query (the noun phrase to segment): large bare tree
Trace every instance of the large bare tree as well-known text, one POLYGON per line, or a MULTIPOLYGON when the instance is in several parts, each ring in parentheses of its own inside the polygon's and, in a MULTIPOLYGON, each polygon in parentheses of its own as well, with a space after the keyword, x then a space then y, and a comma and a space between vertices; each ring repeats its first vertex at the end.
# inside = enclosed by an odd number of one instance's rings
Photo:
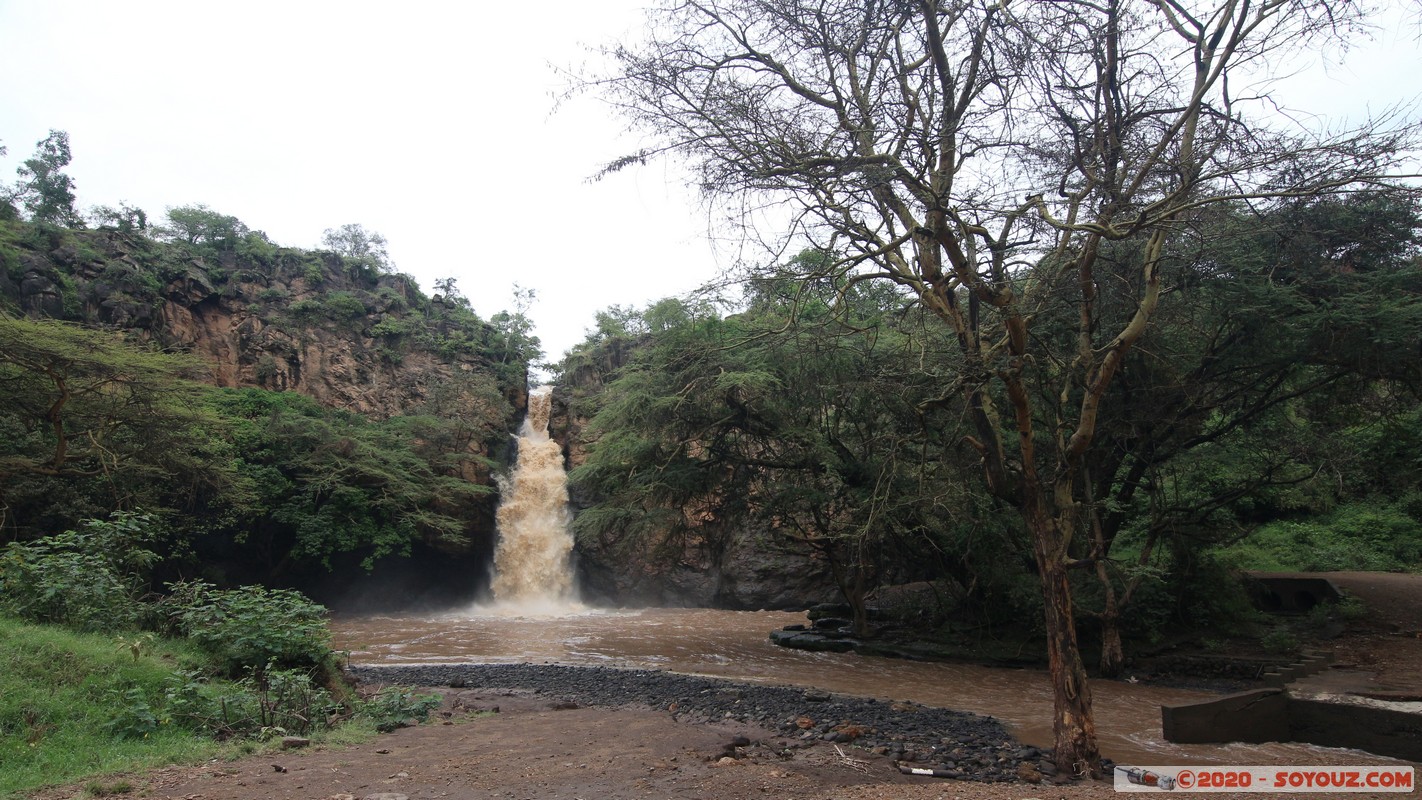
POLYGON ((956 334, 961 377, 944 391, 964 404, 969 433, 962 440, 980 455, 987 491, 1019 510, 1040 577, 1055 705, 1055 762, 1065 772, 1096 775, 1100 767, 1088 683, 1078 650, 1069 579, 1072 566, 1090 566, 1090 532, 1097 509, 1089 490, 1088 459, 1108 388, 1170 289, 1161 279, 1172 241, 1211 205, 1261 206, 1291 198, 1398 185, 1411 166, 1417 126, 1398 113, 1351 131, 1311 132, 1269 104, 1268 81, 1291 54, 1351 38, 1365 20, 1355 4, 1320 0, 677 0, 650 14, 650 34, 639 43, 609 49, 611 70, 582 84, 614 103, 647 138, 647 147, 607 165, 611 171, 666 154, 687 161, 708 196, 768 210, 785 242, 808 242, 838 256, 825 268, 855 281, 883 279, 907 288, 956 334), (1106 282, 1132 299, 1125 315, 1102 315, 1097 296, 1106 282), (1045 336, 1033 328, 1038 317, 1060 320, 1065 305, 1072 331, 1045 336))

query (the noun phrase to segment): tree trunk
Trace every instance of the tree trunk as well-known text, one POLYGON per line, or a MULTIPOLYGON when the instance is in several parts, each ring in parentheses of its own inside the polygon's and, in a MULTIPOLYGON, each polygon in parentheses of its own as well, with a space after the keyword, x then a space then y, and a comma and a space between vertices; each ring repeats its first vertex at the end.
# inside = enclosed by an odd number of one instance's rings
POLYGON ((1042 587, 1050 675, 1054 692, 1054 762, 1062 774, 1100 776, 1100 756, 1095 733, 1090 686, 1081 659, 1074 621, 1068 569, 1063 551, 1064 538, 1057 522, 1047 515, 1038 503, 1025 509, 1042 587))
POLYGON ((1099 666, 1101 676, 1105 678, 1118 678, 1124 669, 1124 657, 1120 631, 1120 614, 1121 606, 1107 567, 1106 544, 1099 518, 1092 511, 1094 541, 1093 555, 1095 562, 1096 576, 1102 587, 1104 599, 1100 617, 1102 647, 1099 666))
POLYGON ((1102 648, 1099 667, 1101 678, 1119 678, 1124 669, 1124 655, 1119 626, 1120 613, 1114 590, 1104 578, 1103 583, 1106 587, 1106 595, 1104 607, 1100 617, 1101 625, 1102 648))

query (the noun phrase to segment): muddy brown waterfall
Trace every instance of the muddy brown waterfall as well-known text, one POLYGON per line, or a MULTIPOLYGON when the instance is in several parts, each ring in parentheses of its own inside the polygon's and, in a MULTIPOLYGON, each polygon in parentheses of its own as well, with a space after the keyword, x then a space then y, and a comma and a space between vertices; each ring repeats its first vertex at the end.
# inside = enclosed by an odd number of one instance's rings
POLYGON ((494 559, 493 596, 499 606, 546 612, 564 611, 573 605, 572 539, 565 469, 560 445, 547 435, 552 401, 551 387, 541 387, 530 393, 527 415, 519 434, 517 460, 510 478, 501 486, 503 496, 497 515, 499 538, 494 559))

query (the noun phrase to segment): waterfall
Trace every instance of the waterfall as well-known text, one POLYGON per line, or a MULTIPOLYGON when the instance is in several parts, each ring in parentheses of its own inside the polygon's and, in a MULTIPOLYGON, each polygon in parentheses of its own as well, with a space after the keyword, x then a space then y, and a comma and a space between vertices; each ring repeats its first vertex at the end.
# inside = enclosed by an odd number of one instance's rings
POLYGON ((530 392, 527 415, 519 433, 517 459, 510 478, 500 482, 503 497, 497 512, 498 541, 495 552, 492 591, 497 607, 539 613, 563 613, 581 608, 573 601, 572 538, 565 468, 560 444, 549 438, 548 427, 552 404, 551 387, 544 386, 530 392))

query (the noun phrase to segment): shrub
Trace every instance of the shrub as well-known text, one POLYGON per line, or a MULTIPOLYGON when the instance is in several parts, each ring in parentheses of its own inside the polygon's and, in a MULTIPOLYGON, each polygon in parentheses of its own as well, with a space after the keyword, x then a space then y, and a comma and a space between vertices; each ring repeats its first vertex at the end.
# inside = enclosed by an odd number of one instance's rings
POLYGON ((327 690, 317 685, 309 674, 300 671, 269 669, 259 675, 253 674, 235 683, 214 685, 197 671, 179 671, 171 676, 165 689, 164 715, 165 721, 223 739, 238 736, 265 736, 303 733, 330 728, 330 719, 342 708, 327 690))
POLYGON ((1415 534, 1419 524, 1403 503, 1390 504, 1373 501, 1357 501, 1339 507, 1329 514, 1300 521, 1276 521, 1263 526, 1242 542, 1220 551, 1220 558, 1236 569, 1276 571, 1374 570, 1378 571, 1415 570, 1422 568, 1422 540, 1415 534))
POLYGON ((416 695, 411 687, 391 686, 382 689, 362 706, 360 715, 372 720, 377 730, 387 732, 409 725, 410 721, 423 722, 427 720, 430 712, 442 704, 443 698, 438 694, 416 695))
POLYGON ((231 590, 220 590, 202 581, 170 584, 172 595, 164 601, 172 610, 172 616, 179 630, 195 644, 208 652, 228 675, 261 674, 271 669, 325 670, 331 667, 333 659, 325 617, 326 609, 295 591, 249 586, 231 590))
POLYGON ((336 291, 325 295, 324 304, 325 313, 333 320, 345 320, 365 315, 367 311, 364 301, 350 292, 336 291))
POLYGON ((159 557, 145 546, 155 538, 152 517, 134 512, 117 512, 107 520, 86 520, 79 531, 72 530, 35 541, 9 544, 0 555, 0 609, 20 618, 35 622, 59 624, 82 630, 125 630, 138 626, 143 605, 138 601, 145 587, 147 572, 159 557))
POLYGON ((1299 642, 1293 633, 1284 627, 1276 627, 1264 635, 1261 639, 1261 645, 1265 652, 1276 655, 1291 655, 1299 651, 1299 642))

